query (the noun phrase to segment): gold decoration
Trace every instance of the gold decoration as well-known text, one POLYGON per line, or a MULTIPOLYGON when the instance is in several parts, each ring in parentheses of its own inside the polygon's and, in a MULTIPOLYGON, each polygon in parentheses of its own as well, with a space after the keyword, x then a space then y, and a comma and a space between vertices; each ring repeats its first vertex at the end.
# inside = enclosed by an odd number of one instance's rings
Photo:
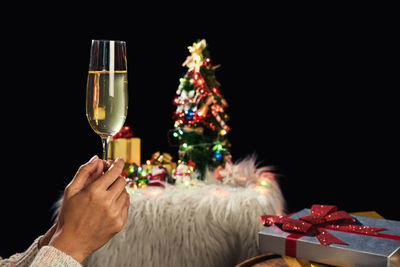
POLYGON ((188 47, 189 51, 191 55, 187 57, 185 61, 182 65, 183 66, 187 66, 189 69, 189 71, 194 70, 199 73, 200 68, 203 63, 203 59, 202 52, 206 47, 207 45, 205 39, 200 40, 202 41, 196 43, 196 42, 191 46, 188 47))

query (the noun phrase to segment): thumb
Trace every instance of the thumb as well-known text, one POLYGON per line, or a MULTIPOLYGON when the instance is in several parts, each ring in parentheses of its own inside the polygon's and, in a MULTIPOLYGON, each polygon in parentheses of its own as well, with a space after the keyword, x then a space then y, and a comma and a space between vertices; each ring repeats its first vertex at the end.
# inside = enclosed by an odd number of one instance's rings
POLYGON ((69 198, 79 192, 84 188, 88 181, 91 175, 92 174, 96 171, 98 167, 97 165, 99 159, 97 155, 95 155, 85 164, 81 165, 71 182, 67 186, 64 194, 64 198, 69 198))

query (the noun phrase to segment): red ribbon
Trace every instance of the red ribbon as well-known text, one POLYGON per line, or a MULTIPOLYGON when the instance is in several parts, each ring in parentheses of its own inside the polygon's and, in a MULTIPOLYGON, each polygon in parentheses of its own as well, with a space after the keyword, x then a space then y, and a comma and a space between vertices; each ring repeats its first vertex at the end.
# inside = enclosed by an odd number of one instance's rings
POLYGON ((305 235, 311 236, 315 236, 321 245, 339 244, 348 245, 346 243, 329 233, 326 229, 331 230, 378 237, 392 239, 400 241, 400 236, 377 233, 381 231, 387 228, 366 226, 355 224, 356 220, 345 211, 337 211, 337 206, 327 205, 313 205, 311 208, 310 214, 297 219, 289 218, 290 215, 281 216, 264 215, 259 217, 264 226, 270 226, 275 225, 284 231, 292 233, 286 237, 286 249, 285 254, 289 256, 296 257, 296 240, 305 235))
POLYGON ((123 126, 118 133, 117 133, 113 136, 112 137, 113 140, 121 138, 129 138, 134 136, 134 134, 132 130, 131 131, 130 126, 123 126))

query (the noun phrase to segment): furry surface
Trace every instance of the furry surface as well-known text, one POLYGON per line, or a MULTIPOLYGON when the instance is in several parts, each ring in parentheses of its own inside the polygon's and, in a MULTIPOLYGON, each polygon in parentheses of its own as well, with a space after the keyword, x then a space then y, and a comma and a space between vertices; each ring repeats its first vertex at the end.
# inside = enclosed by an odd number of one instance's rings
POLYGON ((122 231, 118 234, 103 247, 88 257, 84 264, 86 266, 227 266, 234 266, 245 259, 258 255, 257 245, 258 233, 263 227, 258 219, 260 215, 282 213, 284 202, 278 185, 273 177, 266 175, 270 169, 265 167, 257 168, 254 157, 250 157, 236 164, 227 166, 221 171, 225 172, 222 182, 215 177, 215 172, 208 172, 206 181, 189 187, 172 185, 166 185, 166 188, 152 187, 131 191, 131 204, 127 222, 122 231), (261 188, 257 181, 261 178, 268 177, 268 185, 261 188))

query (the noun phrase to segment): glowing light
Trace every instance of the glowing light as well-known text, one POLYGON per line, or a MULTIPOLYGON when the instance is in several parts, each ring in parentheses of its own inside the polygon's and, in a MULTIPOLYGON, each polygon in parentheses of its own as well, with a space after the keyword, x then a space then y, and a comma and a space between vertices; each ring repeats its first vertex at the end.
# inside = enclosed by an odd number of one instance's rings
POLYGON ((211 106, 212 111, 215 113, 219 112, 223 112, 223 107, 217 104, 215 104, 211 106))
POLYGON ((266 187, 271 188, 270 180, 269 179, 264 177, 261 177, 257 179, 258 183, 263 186, 266 187))
POLYGON ((145 190, 142 192, 148 196, 153 197, 161 195, 163 193, 163 189, 157 188, 151 188, 150 190, 150 188, 147 190, 145 190))
POLYGON ((149 165, 151 164, 151 161, 150 160, 146 160, 146 164, 149 165))
POLYGON ((182 149, 185 150, 187 149, 188 145, 187 143, 183 143, 182 145, 182 149))
POLYGON ((264 194, 264 195, 269 193, 268 187, 267 189, 265 186, 263 186, 259 185, 255 187, 255 190, 259 192, 260 194, 264 194))
POLYGON ((221 135, 223 136, 227 134, 227 131, 224 129, 223 128, 220 132, 221 135))
POLYGON ((220 96, 220 93, 218 89, 214 87, 213 86, 212 90, 214 93, 220 96))
POLYGON ((223 148, 221 144, 216 144, 213 148, 213 150, 218 152, 219 153, 223 148))
POLYGON ((237 178, 238 181, 242 181, 243 182, 248 180, 248 177, 244 176, 242 177, 237 178))
POLYGON ((229 192, 225 190, 218 188, 214 190, 210 190, 209 194, 217 197, 223 197, 229 194, 229 192))
POLYGON ((177 132, 174 132, 173 135, 173 137, 177 138, 179 136, 177 132))
POLYGON ((136 170, 134 170, 134 165, 131 165, 129 169, 129 172, 132 173, 136 170))

